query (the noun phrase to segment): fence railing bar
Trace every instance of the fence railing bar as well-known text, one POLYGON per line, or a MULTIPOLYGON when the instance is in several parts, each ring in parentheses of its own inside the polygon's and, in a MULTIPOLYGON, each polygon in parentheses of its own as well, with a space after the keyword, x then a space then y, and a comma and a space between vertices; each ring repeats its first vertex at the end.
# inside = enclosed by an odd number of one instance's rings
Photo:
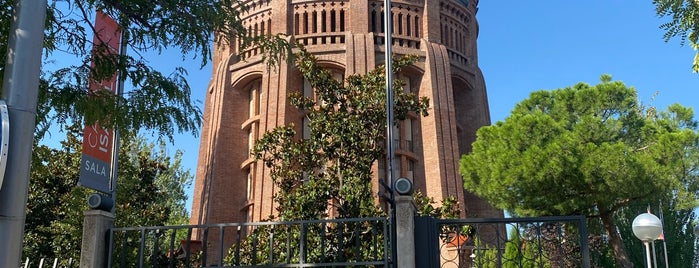
MULTIPOLYGON (((107 233, 107 239, 108 243, 107 247, 108 249, 107 264, 107 268, 111 268, 112 266, 112 257, 114 250, 114 245, 113 247, 114 241, 114 230, 112 230, 110 229, 107 233)), ((26 265, 25 268, 27 268, 26 265)))
POLYGON ((121 267, 126 267, 126 253, 127 245, 129 238, 129 231, 125 231, 124 234, 124 240, 122 244, 122 248, 121 261, 121 267))
POLYGON ((272 265, 275 263, 274 256, 273 252, 274 252, 274 230, 274 226, 275 225, 271 226, 269 240, 269 253, 270 265, 272 265))
POLYGON ((356 260, 361 261, 363 260, 361 255, 360 252, 361 243, 360 228, 360 223, 355 223, 354 234, 355 232, 355 253, 358 259, 356 260))
POLYGON ((218 257, 219 255, 218 262, 218 266, 221 267, 223 266, 223 262, 224 254, 223 256, 224 238, 225 230, 222 226, 218 226, 219 232, 219 238, 218 257))
POLYGON ((321 225, 321 240, 320 244, 321 248, 321 262, 326 262, 326 245, 325 247, 326 241, 325 242, 327 224, 328 223, 324 222, 321 225))
POLYGON ((376 222, 372 221, 371 223, 372 241, 372 248, 373 246, 372 255, 373 259, 377 259, 378 257, 378 243, 377 234, 376 230, 377 226, 376 222))
POLYGON ((174 268, 175 252, 175 242, 177 230, 175 229, 173 229, 171 234, 170 236, 169 251, 168 249, 169 254, 168 259, 168 267, 170 268, 174 268))
MULTIPOLYGON (((338 225, 338 252, 343 252, 344 250, 344 238, 343 234, 344 226, 344 222, 339 222, 338 225)), ((338 254, 338 259, 341 263, 342 262, 344 261, 343 254, 338 254)))
POLYGON ((192 228, 188 228, 187 231, 187 235, 185 241, 186 241, 185 250, 184 255, 185 253, 185 267, 189 268, 190 266, 191 268, 191 241, 193 229, 192 228))
POLYGON ((591 262, 589 253, 588 234, 586 224, 586 220, 584 217, 580 218, 578 224, 580 232, 580 242, 583 267, 591 267, 591 262))
POLYGON ((257 229, 253 229, 252 232, 252 255, 251 253, 252 259, 252 265, 257 265, 257 250, 258 234, 257 229))
MULTIPOLYGON (((497 253, 496 257, 497 263, 497 267, 502 267, 503 263, 502 260, 503 252, 501 252, 504 247, 501 245, 500 232, 500 227, 499 229, 500 224, 495 224, 495 233, 496 245, 497 253)), ((507 234, 505 234, 504 238, 507 238, 507 234)))
MULTIPOLYGON (((287 235, 286 248, 286 254, 287 258, 286 263, 290 263, 291 261, 291 248, 290 250, 291 244, 291 235, 287 235)), ((291 224, 286 224, 287 230, 291 230, 291 224)))
POLYGON ((139 231, 142 229, 150 230, 161 229, 194 229, 210 227, 236 227, 259 226, 282 225, 301 225, 302 223, 307 224, 316 224, 324 222, 331 223, 349 222, 366 221, 384 221, 388 219, 384 217, 372 217, 368 218, 353 218, 331 219, 309 220, 286 221, 272 222, 258 222, 236 223, 203 224, 191 225, 177 225, 159 226, 137 227, 129 227, 111 228, 115 231, 139 231))
POLYGON ((202 258, 201 265, 207 265, 208 239, 209 229, 207 226, 205 229, 204 227, 204 232, 201 247, 202 252, 201 254, 202 258))
POLYGON ((301 232, 300 251, 300 263, 303 264, 306 262, 306 256, 307 252, 306 252, 307 232, 307 228, 306 224, 302 223, 301 226, 301 232))
POLYGON ((235 264, 239 266, 240 264, 240 259, 241 241, 241 226, 238 226, 236 233, 237 234, 236 243, 235 262, 235 264))
POLYGON ((145 245, 145 229, 142 229, 140 233, 140 240, 138 254, 138 260, 139 266, 137 267, 143 267, 144 265, 145 245))
POLYGON ((152 267, 154 268, 158 267, 158 257, 160 253, 159 252, 159 238, 161 233, 160 230, 155 230, 154 233, 154 239, 153 252, 151 258, 152 267))

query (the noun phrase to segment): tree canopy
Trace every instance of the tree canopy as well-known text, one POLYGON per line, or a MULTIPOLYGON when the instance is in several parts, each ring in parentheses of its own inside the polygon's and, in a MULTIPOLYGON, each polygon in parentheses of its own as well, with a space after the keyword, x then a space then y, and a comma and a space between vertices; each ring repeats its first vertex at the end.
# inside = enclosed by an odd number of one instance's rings
POLYGON ((694 72, 699 72, 699 2, 692 0, 652 0, 656 7, 657 16, 670 18, 670 20, 660 25, 661 29, 665 30, 664 38, 666 42, 675 37, 679 37, 682 45, 688 41, 691 47, 697 52, 694 58, 692 67, 694 72))
MULTIPOLYGON (((288 51, 281 36, 267 36, 248 33, 241 21, 240 15, 246 8, 242 0, 197 1, 181 0, 153 1, 145 0, 112 1, 77 0, 49 1, 44 42, 44 58, 47 63, 53 63, 51 69, 44 68, 39 94, 38 123, 37 137, 41 137, 51 122, 66 123, 84 121, 87 125, 99 120, 101 125, 121 129, 146 129, 156 132, 158 136, 172 138, 175 132, 186 132, 197 133, 202 117, 201 111, 191 97, 191 88, 186 79, 187 71, 182 67, 177 67, 169 74, 152 66, 148 54, 160 53, 166 49, 180 49, 182 65, 193 66, 189 61, 197 61, 202 68, 212 56, 211 44, 215 42, 223 44, 240 44, 241 48, 249 46, 261 46, 272 63, 288 51), (92 53, 93 50, 105 50, 104 45, 93 44, 95 10, 102 11, 115 19, 124 35, 128 54, 123 56, 105 53, 92 53), (88 92, 88 81, 111 77, 116 71, 127 84, 127 94, 120 96, 88 92), (60 62, 54 61, 58 56, 62 57, 60 62), (65 62, 66 57, 74 60, 65 62)), ((8 36, 16 1, 0 1, 0 80, 3 79, 8 36)))
POLYGON ((611 77, 603 75, 601 83, 594 86, 582 83, 566 88, 548 91, 536 91, 514 108, 510 116, 494 125, 479 129, 472 153, 462 156, 460 167, 466 189, 482 197, 495 206, 521 216, 578 215, 601 219, 619 264, 626 267, 628 261, 613 219, 614 214, 621 208, 637 201, 654 201, 671 195, 690 206, 696 203, 699 134, 692 110, 676 104, 669 107, 667 111, 659 112, 652 108, 646 109, 639 103, 635 90, 618 81, 611 81, 611 77))

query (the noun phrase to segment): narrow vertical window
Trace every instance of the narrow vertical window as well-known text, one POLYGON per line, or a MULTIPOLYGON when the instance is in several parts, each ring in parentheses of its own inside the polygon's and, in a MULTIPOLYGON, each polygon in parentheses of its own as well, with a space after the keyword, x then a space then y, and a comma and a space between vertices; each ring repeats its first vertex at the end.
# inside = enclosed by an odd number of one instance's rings
POLYGON ((327 14, 326 10, 323 10, 321 13, 321 32, 327 32, 327 14))
POLYGON ((419 24, 419 18, 420 17, 416 16, 414 18, 414 23, 415 31, 414 29, 415 37, 419 38, 420 37, 419 24))
POLYGON ((304 78, 303 93, 303 95, 304 97, 314 99, 314 93, 310 83, 307 79, 304 78))
POLYGON ((303 139, 310 139, 310 118, 309 120, 308 116, 304 116, 302 120, 302 133, 303 139))
POLYGON ((248 131, 248 141, 247 145, 248 147, 248 152, 251 156, 254 148, 255 138, 255 134, 253 128, 254 127, 250 127, 248 131))
POLYGON ((330 13, 330 17, 331 21, 330 30, 331 32, 335 32, 337 31, 336 16, 336 12, 335 10, 331 10, 330 13))
POLYGON ((344 10, 340 10, 340 27, 339 31, 345 31, 345 24, 344 26, 345 20, 345 14, 344 10))
POLYGON ((246 198, 247 200, 251 200, 253 196, 252 193, 253 185, 253 175, 250 168, 249 168, 245 170, 246 176, 246 185, 247 189, 246 194, 246 198))
POLYGON ((413 151, 413 135, 412 131, 413 119, 406 119, 405 121, 404 119, 405 143, 405 147, 404 149, 408 151, 413 151))
POLYGON ((372 32, 377 32, 376 29, 376 12, 377 11, 373 10, 371 12, 371 19, 369 31, 372 32))

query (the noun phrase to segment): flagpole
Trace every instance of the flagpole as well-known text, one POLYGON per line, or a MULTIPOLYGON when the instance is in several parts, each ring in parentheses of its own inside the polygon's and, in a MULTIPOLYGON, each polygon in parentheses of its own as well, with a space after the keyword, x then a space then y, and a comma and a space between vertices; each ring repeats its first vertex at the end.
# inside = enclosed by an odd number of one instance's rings
POLYGON ((396 227, 395 195, 394 162, 395 158, 394 151, 393 134, 394 116, 393 107, 394 103, 392 85, 393 80, 392 55, 392 23, 391 0, 384 0, 384 36, 385 40, 384 44, 385 56, 385 60, 384 64, 385 68, 386 90, 386 112, 387 116, 386 131, 387 177, 390 187, 390 210, 392 229, 391 233, 392 239, 392 248, 391 252, 392 262, 394 265, 398 263, 397 256, 396 236, 397 238, 396 227))

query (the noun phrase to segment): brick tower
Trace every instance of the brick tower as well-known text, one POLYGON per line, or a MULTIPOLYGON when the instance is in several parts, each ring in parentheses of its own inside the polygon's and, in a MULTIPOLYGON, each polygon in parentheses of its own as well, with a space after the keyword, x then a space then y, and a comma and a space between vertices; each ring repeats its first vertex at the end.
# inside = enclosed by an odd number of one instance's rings
MULTIPOLYGON (((470 150, 477 128, 490 123, 484 79, 478 66, 476 43, 479 28, 475 18, 478 0, 392 0, 393 53, 418 55, 421 59, 415 65, 397 76, 407 82, 406 89, 430 99, 430 116, 406 119, 394 133, 396 161, 394 174, 411 179, 416 189, 437 200, 450 196, 456 196, 462 205, 462 217, 501 217, 502 213, 464 190, 458 167, 460 156, 470 150)), ((275 188, 269 176, 269 169, 249 156, 254 141, 277 126, 293 123, 302 134, 303 117, 287 100, 291 92, 313 93, 309 85, 292 65, 281 63, 281 67, 271 70, 263 63, 258 50, 236 51, 237 45, 216 47, 214 54, 214 72, 207 92, 191 220, 191 224, 258 221, 276 213, 272 198, 275 188), (240 61, 237 53, 245 53, 246 61, 240 61)), ((294 41, 302 43, 319 58, 320 63, 334 72, 339 79, 352 74, 363 74, 384 62, 383 0, 248 0, 249 9, 242 16, 245 25, 252 34, 268 34, 285 33, 294 41)), ((383 172, 381 163, 376 163, 375 174, 383 172)))

